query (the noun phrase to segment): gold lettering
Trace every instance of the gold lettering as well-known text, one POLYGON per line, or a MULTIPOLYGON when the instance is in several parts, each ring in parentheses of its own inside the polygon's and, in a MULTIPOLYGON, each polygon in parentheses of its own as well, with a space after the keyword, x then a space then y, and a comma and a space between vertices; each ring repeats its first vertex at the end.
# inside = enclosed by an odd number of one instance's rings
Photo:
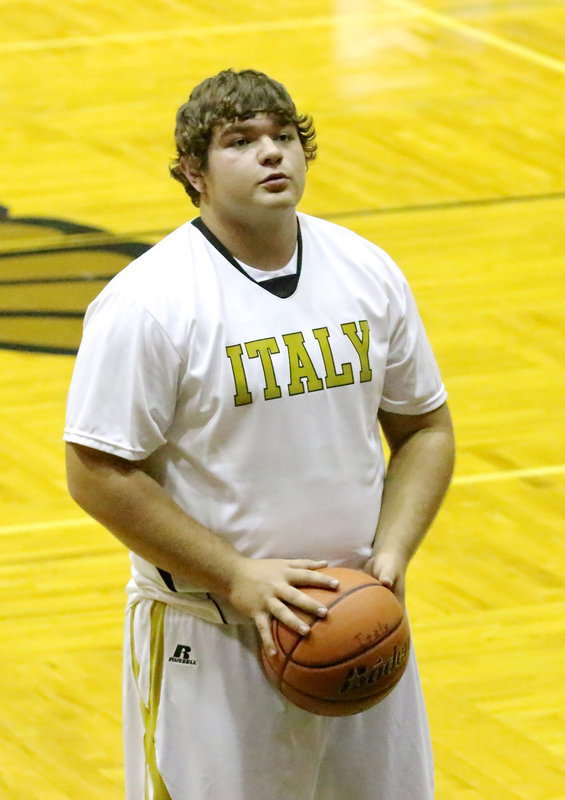
POLYGON ((325 383, 327 388, 331 388, 339 386, 354 384, 353 372, 351 363, 345 363, 341 365, 342 371, 337 373, 335 363, 329 339, 329 331, 327 327, 313 329, 313 334, 318 342, 326 371, 325 383))
POLYGON ((340 326, 342 330, 354 346, 360 361, 360 382, 366 382, 372 380, 372 371, 370 366, 369 355, 370 333, 369 325, 367 320, 360 320, 359 325, 361 332, 361 339, 357 331, 357 326, 355 322, 344 323, 340 326))
POLYGON ((304 344, 304 335, 300 332, 283 334, 283 339, 287 348, 291 382, 288 385, 289 395, 295 395, 304 393, 305 389, 303 381, 305 381, 308 392, 323 390, 324 386, 323 383, 317 374, 309 354, 304 344))
POLYGON ((271 356, 280 352, 276 339, 272 337, 244 343, 249 358, 261 357, 260 358, 265 380, 264 396, 265 400, 280 398, 282 395, 281 389, 277 382, 271 356))
POLYGON ((252 395, 248 387, 247 380, 243 363, 242 356, 243 350, 241 344, 226 346, 226 354, 230 360, 236 392, 234 396, 234 402, 236 406, 248 404, 252 403, 252 395))

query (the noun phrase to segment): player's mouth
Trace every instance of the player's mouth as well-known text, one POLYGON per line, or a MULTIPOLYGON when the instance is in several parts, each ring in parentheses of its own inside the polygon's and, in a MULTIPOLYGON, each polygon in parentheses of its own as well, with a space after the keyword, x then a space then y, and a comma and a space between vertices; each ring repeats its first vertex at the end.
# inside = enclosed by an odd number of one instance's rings
POLYGON ((278 172, 280 173, 274 173, 270 175, 262 181, 260 183, 270 189, 283 189, 287 186, 291 179, 284 173, 278 172))

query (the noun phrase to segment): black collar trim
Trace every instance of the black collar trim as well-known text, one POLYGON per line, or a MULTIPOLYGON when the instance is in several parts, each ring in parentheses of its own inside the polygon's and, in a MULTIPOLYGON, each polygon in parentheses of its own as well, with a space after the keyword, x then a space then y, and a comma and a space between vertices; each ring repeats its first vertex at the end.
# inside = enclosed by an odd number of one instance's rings
POLYGON ((226 260, 238 270, 241 274, 261 288, 283 299, 290 297, 296 290, 301 273, 302 263, 302 238, 299 220, 297 218, 297 269, 295 274, 282 276, 269 279, 261 282, 257 281, 246 272, 228 250, 204 223, 199 216, 191 222, 220 253, 226 260))

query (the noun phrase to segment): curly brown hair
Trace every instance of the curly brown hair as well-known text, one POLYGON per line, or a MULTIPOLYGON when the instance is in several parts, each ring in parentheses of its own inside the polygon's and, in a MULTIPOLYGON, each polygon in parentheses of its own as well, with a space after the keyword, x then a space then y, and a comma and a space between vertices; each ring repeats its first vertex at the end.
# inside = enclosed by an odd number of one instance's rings
POLYGON ((312 118, 308 115, 299 113, 285 86, 261 72, 249 69, 237 72, 232 69, 228 69, 206 79, 193 89, 188 100, 178 109, 175 129, 176 157, 170 165, 170 175, 183 185, 192 202, 197 208, 200 204, 200 194, 192 185, 181 168, 181 158, 190 157, 198 171, 205 171, 208 165, 208 152, 213 133, 217 126, 237 120, 249 119, 260 113, 270 114, 282 125, 295 124, 307 163, 316 157, 315 131, 312 118))

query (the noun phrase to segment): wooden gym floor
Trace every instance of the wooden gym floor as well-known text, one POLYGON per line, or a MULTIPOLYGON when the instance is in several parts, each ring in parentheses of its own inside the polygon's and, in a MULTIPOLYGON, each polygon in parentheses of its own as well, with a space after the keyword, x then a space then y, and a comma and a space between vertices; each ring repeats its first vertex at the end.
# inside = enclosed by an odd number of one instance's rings
POLYGON ((389 249, 411 280, 448 386, 460 446, 456 477, 442 513, 411 568, 409 602, 432 725, 437 768, 437 800, 565 800, 564 676, 563 513, 563 227, 565 200, 563 145, 564 7, 558 0, 297 0, 285 2, 149 0, 116 4, 68 0, 55 4, 3 0, 0 38, 3 145, 0 174, 6 217, 0 224, 0 659, 2 670, 0 730, 0 796, 5 800, 117 800, 122 797, 120 710, 120 648, 127 556, 114 539, 75 508, 66 494, 61 436, 67 385, 85 304, 136 249, 153 242, 195 213, 167 174, 175 111, 195 82, 225 66, 261 68, 279 78, 317 122, 320 150, 301 209, 349 226, 389 249))

